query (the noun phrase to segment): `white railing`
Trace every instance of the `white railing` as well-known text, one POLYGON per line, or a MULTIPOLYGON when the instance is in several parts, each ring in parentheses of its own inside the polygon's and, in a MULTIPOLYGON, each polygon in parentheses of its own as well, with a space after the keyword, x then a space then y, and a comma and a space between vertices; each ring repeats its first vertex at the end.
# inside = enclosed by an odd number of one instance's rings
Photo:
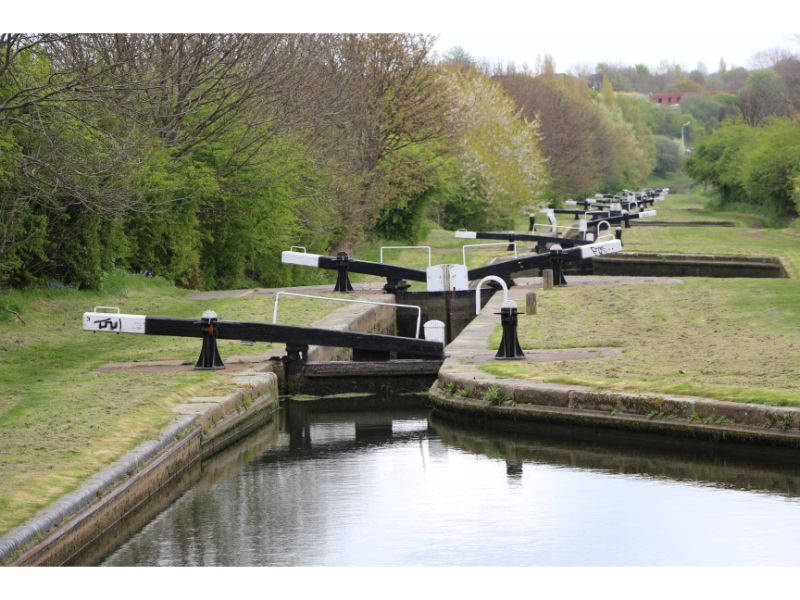
POLYGON ((568 229, 574 226, 572 225, 555 225, 539 223, 534 223, 534 231, 536 228, 550 230, 552 231, 553 228, 558 229, 568 229))
POLYGON ((599 222, 598 221, 596 230, 597 234, 595 241, 599 242, 601 240, 601 236, 606 236, 611 239, 615 238, 611 232, 611 226, 609 222, 605 220, 603 220, 599 222), (606 234, 601 234, 601 227, 604 223, 606 226, 606 234))
POLYGON ((337 298, 319 296, 290 292, 280 291, 276 293, 273 314, 273 324, 277 323, 277 316, 280 296, 291 296, 341 302, 357 303, 404 308, 414 309, 418 312, 416 327, 416 337, 419 338, 421 322, 421 307, 412 305, 361 300, 337 298))
POLYGON ((480 291, 483 283, 490 280, 498 283, 502 286, 503 296, 503 300, 502 307, 516 307, 516 303, 509 299, 507 285, 503 279, 495 275, 488 275, 479 281, 475 288, 476 292, 476 315, 479 315, 481 310, 480 303, 480 291))
POLYGON ((507 242, 495 242, 491 243, 469 244, 462 246, 462 255, 463 265, 467 265, 466 258, 466 248, 471 247, 501 246, 507 246, 510 244, 513 246, 514 258, 517 258, 517 243, 514 241, 509 241, 507 242))
POLYGON ((111 309, 115 311, 118 315, 120 312, 120 308, 116 306, 95 306, 93 312, 102 312, 98 309, 111 309))
POLYGON ((384 262, 383 258, 385 249, 427 249, 428 255, 428 266, 432 266, 432 252, 430 246, 382 246, 380 249, 380 263, 384 262))
POLYGON ((295 251, 295 249, 301 249, 301 250, 304 254, 307 251, 305 246, 291 246, 290 249, 291 252, 295 251))

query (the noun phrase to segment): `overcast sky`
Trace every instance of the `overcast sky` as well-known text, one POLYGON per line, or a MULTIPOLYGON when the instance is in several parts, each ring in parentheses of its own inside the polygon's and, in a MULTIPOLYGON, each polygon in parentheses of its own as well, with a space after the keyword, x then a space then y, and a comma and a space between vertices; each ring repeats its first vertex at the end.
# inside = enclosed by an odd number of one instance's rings
POLYGON ((599 62, 632 64, 643 63, 654 69, 663 61, 678 63, 686 70, 694 70, 701 61, 711 73, 718 69, 720 58, 724 59, 729 68, 734 65, 751 68, 753 54, 770 48, 783 47, 800 53, 800 46, 789 33, 749 32, 707 32, 701 35, 690 32, 658 36, 642 29, 632 31, 605 34, 601 36, 577 32, 508 32, 502 33, 486 32, 445 32, 438 35, 436 50, 442 54, 454 46, 461 46, 475 58, 487 60, 491 63, 513 61, 520 67, 524 62, 534 69, 538 57, 548 53, 554 57, 557 72, 573 71, 576 65, 587 65, 592 68, 599 62))
POLYGON ((520 3, 509 0, 228 0, 140 0, 116 3, 105 0, 38 0, 34 3, 5 3, 1 20, 5 30, 77 32, 98 31, 149 32, 185 31, 242 32, 421 32, 438 34, 437 50, 441 52, 460 45, 477 59, 535 65, 539 56, 551 53, 559 71, 570 71, 577 63, 593 67, 599 62, 634 64, 640 62, 656 68, 664 60, 677 63, 691 71, 701 60, 710 72, 716 71, 721 57, 730 65, 750 67, 754 53, 779 46, 800 52, 800 43, 791 36, 800 34, 800 0, 715 1, 709 0, 590 0, 529 0, 520 3))

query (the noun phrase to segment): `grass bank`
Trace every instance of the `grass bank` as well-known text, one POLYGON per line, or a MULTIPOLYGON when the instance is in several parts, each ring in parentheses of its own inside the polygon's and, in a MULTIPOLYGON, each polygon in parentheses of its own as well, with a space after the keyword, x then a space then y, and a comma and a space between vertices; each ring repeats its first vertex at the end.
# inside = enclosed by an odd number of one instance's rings
MULTIPOLYGON (((686 278, 683 285, 569 287, 538 293, 538 315, 520 318, 519 335, 522 348, 536 349, 602 346, 615 346, 624 349, 621 358, 528 364, 498 362, 485 365, 481 369, 500 377, 519 377, 554 383, 580 384, 600 389, 638 391, 693 395, 724 400, 800 407, 800 281, 796 278, 800 268, 800 231, 794 223, 784 228, 765 228, 758 214, 715 211, 712 200, 695 189, 692 194, 670 194, 666 202, 655 205, 661 220, 733 220, 737 227, 633 227, 624 231, 625 251, 696 253, 783 256, 793 271, 793 280, 686 278)), ((499 326, 488 346, 496 348, 500 338, 499 326)))
MULTIPOLYGON (((115 273, 110 275, 101 292, 44 288, 0 293, 0 433, 0 534, 14 527, 57 498, 77 487, 82 481, 146 439, 156 438, 159 430, 173 418, 172 407, 193 395, 220 395, 233 389, 232 376, 224 371, 198 371, 144 374, 121 370, 99 373, 95 369, 108 362, 165 359, 196 360, 201 345, 198 339, 151 336, 93 334, 81 331, 81 313, 98 305, 113 305, 128 313, 197 318, 205 309, 214 309, 222 319, 271 321, 273 297, 257 296, 196 301, 187 299, 188 291, 174 287, 162 279, 115 273)), ((279 321, 286 324, 307 325, 338 307, 335 303, 322 303, 296 298, 282 298, 279 321)), ((234 355, 264 353, 266 344, 247 345, 220 339, 219 346, 223 360, 234 355)))

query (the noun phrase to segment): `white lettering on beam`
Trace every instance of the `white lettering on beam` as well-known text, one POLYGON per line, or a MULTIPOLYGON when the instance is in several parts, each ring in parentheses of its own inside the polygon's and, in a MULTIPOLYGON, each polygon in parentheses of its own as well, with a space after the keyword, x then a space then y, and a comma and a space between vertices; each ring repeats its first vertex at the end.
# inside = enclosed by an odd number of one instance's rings
POLYGON ((580 246, 581 258, 585 259, 597 256, 618 252, 622 250, 622 245, 621 240, 616 240, 607 241, 588 245, 580 246))
POLYGON ((83 316, 83 330, 98 332, 121 333, 128 333, 145 334, 145 315, 137 315, 113 313, 85 312, 83 316))

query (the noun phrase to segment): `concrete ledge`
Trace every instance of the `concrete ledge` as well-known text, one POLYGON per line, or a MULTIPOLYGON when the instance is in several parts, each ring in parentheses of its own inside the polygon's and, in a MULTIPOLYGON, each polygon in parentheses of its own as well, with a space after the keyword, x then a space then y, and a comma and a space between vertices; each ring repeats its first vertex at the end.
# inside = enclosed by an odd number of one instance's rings
MULTIPOLYGON (((498 326, 497 313, 502 295, 494 295, 481 312, 445 350, 447 357, 440 370, 437 382, 430 389, 434 408, 507 429, 519 429, 527 422, 543 422, 606 427, 633 431, 666 433, 670 435, 800 448, 800 408, 781 407, 721 401, 703 398, 662 394, 600 391, 584 386, 541 383, 524 379, 502 379, 480 370, 479 366, 491 359, 475 360, 486 356, 486 342, 498 326), (485 393, 493 386, 497 386, 501 396, 495 404, 483 400, 485 393)), ((509 292, 510 297, 521 304, 527 289, 515 286, 509 292)))
POLYGON ((591 269, 593 274, 606 275, 658 276, 679 277, 690 276, 711 277, 785 278, 792 275, 781 257, 660 253, 624 252, 609 256, 591 258, 591 269))
MULTIPOLYGON (((331 313, 314 323, 314 327, 341 331, 364 332, 391 334, 396 334, 396 317, 394 308, 386 306, 362 304, 349 304, 331 313)), ((347 348, 326 347, 313 345, 309 347, 308 360, 317 362, 352 359, 352 351, 347 348)), ((390 303, 396 302, 394 295, 387 295, 379 301, 390 303)))
POLYGON ((707 439, 744 442, 800 448, 800 409, 727 402, 694 397, 616 392, 602 392, 579 386, 544 384, 512 379, 496 379, 489 375, 470 372, 440 371, 438 382, 431 389, 433 404, 436 408, 472 415, 481 420, 534 421, 588 425, 648 432, 656 432, 707 439), (506 400, 496 405, 481 399, 491 386, 497 386, 506 400), (448 387, 458 393, 447 393, 448 387))
POLYGON ((720 220, 716 221, 712 220, 704 221, 681 221, 677 220, 673 221, 660 221, 635 219, 631 221, 631 226, 640 227, 655 226, 668 227, 672 226, 681 227, 735 227, 735 223, 731 221, 720 220))

